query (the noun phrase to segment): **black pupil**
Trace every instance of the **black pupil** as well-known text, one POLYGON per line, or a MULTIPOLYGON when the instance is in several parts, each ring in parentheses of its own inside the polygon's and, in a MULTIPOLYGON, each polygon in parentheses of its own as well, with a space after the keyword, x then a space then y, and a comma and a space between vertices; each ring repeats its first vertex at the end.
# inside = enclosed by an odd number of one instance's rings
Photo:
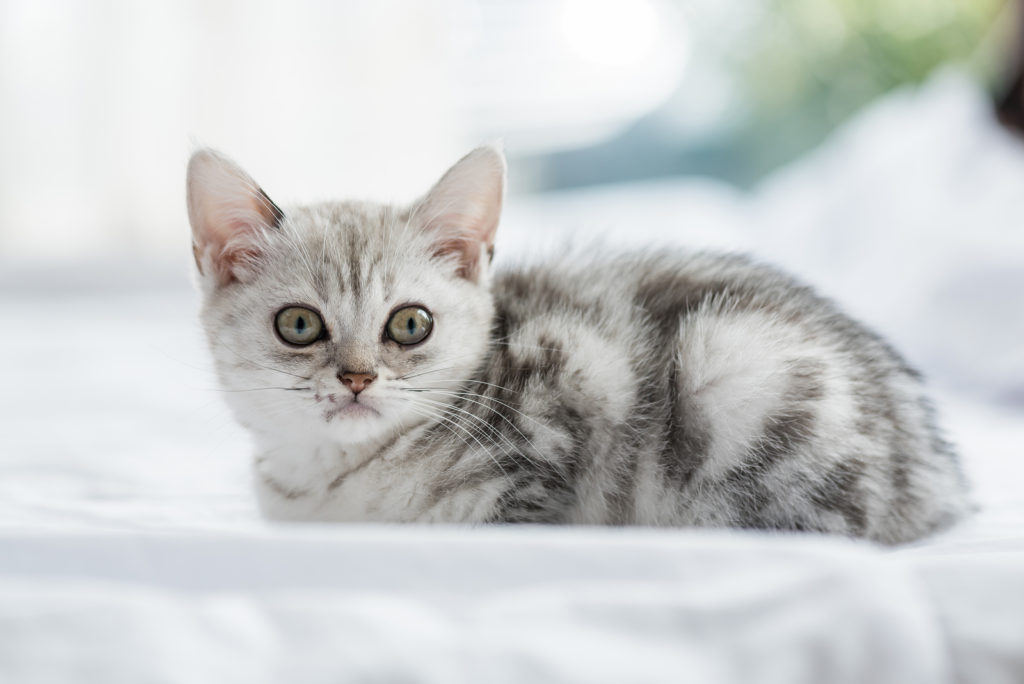
POLYGON ((301 335, 304 331, 307 325, 304 317, 300 316, 295 321, 295 331, 301 335))
POLYGON ((414 334, 417 326, 415 318, 413 316, 409 316, 407 320, 407 328, 410 335, 414 334))

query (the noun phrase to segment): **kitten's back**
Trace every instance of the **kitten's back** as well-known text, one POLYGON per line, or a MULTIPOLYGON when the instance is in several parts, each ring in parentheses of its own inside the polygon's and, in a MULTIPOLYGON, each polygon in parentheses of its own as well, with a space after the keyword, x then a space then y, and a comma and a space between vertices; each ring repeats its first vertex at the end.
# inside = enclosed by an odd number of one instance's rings
POLYGON ((523 481, 506 495, 498 519, 606 523, 679 524, 815 530, 864 536, 892 544, 948 525, 966 510, 964 486, 953 450, 939 437, 918 376, 884 341, 787 276, 741 257, 660 252, 609 258, 574 259, 497 275, 494 285, 497 310, 494 353, 487 368, 487 395, 522 412, 514 427, 500 427, 545 465, 539 467, 519 460, 504 465, 523 481))

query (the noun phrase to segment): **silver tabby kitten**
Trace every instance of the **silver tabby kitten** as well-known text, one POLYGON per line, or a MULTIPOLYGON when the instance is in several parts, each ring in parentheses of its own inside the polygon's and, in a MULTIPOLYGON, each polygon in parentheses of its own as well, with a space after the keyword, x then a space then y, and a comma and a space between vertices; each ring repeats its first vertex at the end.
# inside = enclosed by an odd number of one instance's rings
POLYGON ((499 151, 485 146, 462 158, 422 199, 406 208, 348 201, 280 210, 241 168, 211 150, 197 151, 188 166, 188 208, 204 300, 201 318, 233 413, 256 439, 255 480, 262 512, 274 519, 683 525, 803 530, 845 534, 890 543, 908 541, 949 525, 967 510, 965 487, 954 453, 936 432, 919 377, 886 343, 805 287, 775 270, 736 256, 658 252, 587 258, 569 256, 530 268, 492 273, 489 262, 503 198, 505 163, 499 151))

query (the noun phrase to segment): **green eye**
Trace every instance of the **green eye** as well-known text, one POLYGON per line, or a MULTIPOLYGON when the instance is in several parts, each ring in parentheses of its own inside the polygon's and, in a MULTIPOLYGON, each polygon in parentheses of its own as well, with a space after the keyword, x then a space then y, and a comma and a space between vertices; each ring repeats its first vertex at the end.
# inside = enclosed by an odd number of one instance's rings
POLYGON ((410 345, 415 344, 425 339, 432 329, 433 322, 430 313, 423 308, 416 306, 410 306, 398 310, 391 317, 386 326, 387 335, 396 342, 403 345, 410 345))
POLYGON ((312 310, 304 307, 293 306, 283 309, 276 315, 275 322, 277 332, 284 341, 294 345, 305 346, 310 344, 321 338, 323 330, 323 323, 319 314, 312 310))

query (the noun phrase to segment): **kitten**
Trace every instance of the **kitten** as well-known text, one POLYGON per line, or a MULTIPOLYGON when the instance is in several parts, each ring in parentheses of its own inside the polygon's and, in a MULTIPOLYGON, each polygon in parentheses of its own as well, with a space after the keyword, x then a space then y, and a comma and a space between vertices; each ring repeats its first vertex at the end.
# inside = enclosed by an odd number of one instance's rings
POLYGON ((464 157, 420 200, 406 208, 347 201, 281 210, 238 166, 211 150, 194 153, 187 174, 188 209, 204 301, 201 316, 227 401, 256 441, 255 482, 262 510, 269 518, 346 521, 526 522, 763 528, 837 533, 891 543, 908 541, 947 526, 967 512, 966 489, 954 452, 937 434, 919 376, 886 343, 789 276, 741 257, 657 251, 596 257, 563 256, 543 265, 492 273, 490 261, 504 193, 505 163, 500 151, 484 146, 464 157))

